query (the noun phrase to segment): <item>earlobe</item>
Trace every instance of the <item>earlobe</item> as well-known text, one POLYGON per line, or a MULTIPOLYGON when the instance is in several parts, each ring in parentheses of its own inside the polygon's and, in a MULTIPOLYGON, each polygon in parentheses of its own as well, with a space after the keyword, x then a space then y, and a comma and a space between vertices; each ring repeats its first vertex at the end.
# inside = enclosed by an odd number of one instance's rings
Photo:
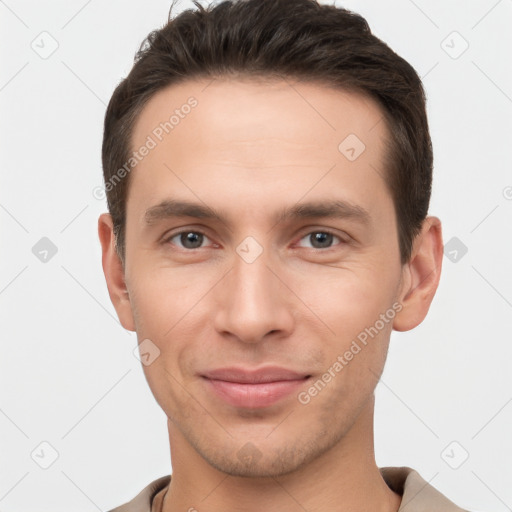
POLYGON ((437 217, 429 216, 424 220, 421 231, 417 236, 414 242, 410 260, 402 269, 402 285, 398 299, 402 305, 402 309, 395 317, 392 328, 397 331, 406 331, 412 329, 421 323, 426 316, 438 286, 441 272, 443 253, 441 222, 437 217))
POLYGON ((131 331, 135 331, 135 328, 129 295, 125 280, 124 269, 120 258, 115 248, 115 239, 111 214, 105 213, 100 215, 98 222, 98 233, 102 249, 102 265, 110 298, 116 310, 119 320, 124 328, 131 331))

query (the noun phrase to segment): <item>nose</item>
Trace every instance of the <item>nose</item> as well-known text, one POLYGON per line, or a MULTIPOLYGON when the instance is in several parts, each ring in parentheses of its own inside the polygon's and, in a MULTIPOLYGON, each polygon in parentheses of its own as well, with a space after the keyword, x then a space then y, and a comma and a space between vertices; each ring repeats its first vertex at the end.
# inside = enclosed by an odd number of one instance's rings
POLYGON ((250 263, 235 253, 233 267, 219 284, 217 308, 215 316, 215 327, 219 333, 225 335, 230 334, 242 342, 255 344, 264 340, 271 334, 276 338, 288 336, 292 331, 294 326, 293 305, 293 294, 285 280, 276 269, 271 267, 265 251, 255 260, 250 263))

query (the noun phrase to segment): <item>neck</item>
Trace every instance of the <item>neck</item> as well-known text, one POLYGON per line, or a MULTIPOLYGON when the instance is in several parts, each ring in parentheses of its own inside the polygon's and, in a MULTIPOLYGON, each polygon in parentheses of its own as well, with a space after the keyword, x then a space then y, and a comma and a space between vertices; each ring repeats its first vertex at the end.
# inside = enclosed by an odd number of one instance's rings
POLYGON ((309 463, 288 474, 277 477, 261 477, 255 478, 231 476, 214 468, 193 449, 179 430, 168 420, 173 467, 171 482, 163 503, 162 512, 194 511, 223 512, 259 512, 263 510, 270 512, 289 510, 320 512, 341 512, 371 510, 375 512, 397 512, 402 498, 387 486, 375 462, 373 436, 373 419, 374 399, 373 395, 349 431, 332 448, 309 463))

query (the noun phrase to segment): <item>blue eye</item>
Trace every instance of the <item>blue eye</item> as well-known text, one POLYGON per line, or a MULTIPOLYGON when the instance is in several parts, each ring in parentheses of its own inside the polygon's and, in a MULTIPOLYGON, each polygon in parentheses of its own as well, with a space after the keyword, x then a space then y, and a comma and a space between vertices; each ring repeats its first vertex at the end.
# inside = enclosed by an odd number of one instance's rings
POLYGON ((322 231, 318 230, 320 231, 315 231, 311 232, 302 238, 301 240, 307 239, 311 240, 313 250, 314 249, 321 249, 330 248, 332 245, 333 239, 337 239, 341 241, 339 237, 328 231, 322 231))
MULTIPOLYGON (((209 239, 203 232, 192 230, 184 230, 174 234, 164 240, 164 243, 170 243, 184 249, 188 249, 190 250, 202 248, 204 240, 209 241, 209 239), (178 242, 174 241, 176 238, 178 242)), ((300 241, 309 239, 311 245, 305 246, 299 243, 299 247, 305 247, 315 249, 328 249, 332 247, 335 239, 342 243, 344 242, 340 237, 329 231, 321 230, 312 231, 301 238, 300 241)))
POLYGON ((209 240, 203 233, 197 231, 187 230, 175 234, 171 237, 165 241, 170 242, 174 239, 178 237, 183 249, 195 249, 200 247, 204 239, 209 240))

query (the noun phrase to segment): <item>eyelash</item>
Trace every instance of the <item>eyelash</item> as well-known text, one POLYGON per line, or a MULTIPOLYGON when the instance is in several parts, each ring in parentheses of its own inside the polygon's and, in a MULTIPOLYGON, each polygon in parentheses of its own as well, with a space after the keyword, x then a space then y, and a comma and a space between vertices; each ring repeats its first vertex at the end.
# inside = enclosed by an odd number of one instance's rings
MULTIPOLYGON (((332 231, 328 229, 317 229, 308 232, 303 235, 299 240, 299 241, 312 234, 317 233, 321 233, 331 235, 336 238, 341 242, 337 245, 344 245, 348 243, 348 241, 343 239, 343 238, 332 231)), ((208 235, 203 232, 199 230, 191 229, 186 229, 174 233, 164 238, 162 242, 164 244, 172 243, 170 242, 172 239, 185 233, 193 233, 202 235, 206 238, 209 239, 208 235)), ((323 248, 306 247, 306 249, 311 249, 317 251, 326 252, 335 248, 336 246, 331 247, 323 248)), ((192 252, 198 249, 202 249, 204 247, 199 247, 194 249, 180 248, 180 249, 186 252, 192 252)))

